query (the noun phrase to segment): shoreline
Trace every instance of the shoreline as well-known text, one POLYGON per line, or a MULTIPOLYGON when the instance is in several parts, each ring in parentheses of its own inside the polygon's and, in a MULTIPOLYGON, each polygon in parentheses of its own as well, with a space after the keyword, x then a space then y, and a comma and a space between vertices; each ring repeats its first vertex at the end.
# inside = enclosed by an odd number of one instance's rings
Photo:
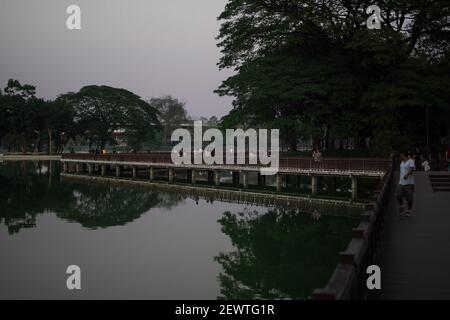
POLYGON ((28 154, 30 155, 24 154, 26 155, 12 154, 0 154, 0 161, 52 161, 57 161, 61 160, 61 155, 37 155, 28 154))

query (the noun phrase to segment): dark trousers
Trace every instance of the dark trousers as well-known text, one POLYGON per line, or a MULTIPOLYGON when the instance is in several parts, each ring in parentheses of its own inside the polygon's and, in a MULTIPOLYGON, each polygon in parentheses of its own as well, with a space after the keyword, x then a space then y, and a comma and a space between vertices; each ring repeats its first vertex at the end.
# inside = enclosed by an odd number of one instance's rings
POLYGON ((396 194, 398 203, 403 206, 403 200, 404 198, 407 202, 407 206, 408 210, 411 210, 413 205, 414 186, 413 184, 405 185, 401 185, 399 184, 397 188, 397 192, 396 194))

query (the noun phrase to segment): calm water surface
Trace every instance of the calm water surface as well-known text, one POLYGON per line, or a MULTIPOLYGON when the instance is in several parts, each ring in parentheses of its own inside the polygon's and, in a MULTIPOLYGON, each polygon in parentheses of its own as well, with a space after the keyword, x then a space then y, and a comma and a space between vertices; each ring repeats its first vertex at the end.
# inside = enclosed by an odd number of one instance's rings
POLYGON ((32 298, 91 299, 198 299, 309 298, 313 289, 325 285, 336 265, 338 252, 345 249, 357 220, 351 218, 322 215, 317 222, 310 213, 280 208, 269 208, 188 198, 180 194, 157 192, 132 187, 95 184, 60 180, 57 163, 14 162, 0 165, 0 299, 32 298), (74 264, 80 266, 82 273, 82 291, 69 291, 66 287, 66 267, 74 264))

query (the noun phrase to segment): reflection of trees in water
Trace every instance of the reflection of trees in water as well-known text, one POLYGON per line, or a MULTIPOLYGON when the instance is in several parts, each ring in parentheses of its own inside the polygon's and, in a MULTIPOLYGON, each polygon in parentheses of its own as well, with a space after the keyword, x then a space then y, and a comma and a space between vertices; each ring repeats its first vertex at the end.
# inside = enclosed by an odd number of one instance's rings
POLYGON ((35 216, 48 210, 58 202, 66 200, 69 193, 65 190, 57 187, 53 182, 55 180, 56 171, 53 163, 50 171, 50 162, 14 162, 0 167, 0 222, 6 225, 10 234, 18 233, 22 228, 35 227, 35 216))
POLYGON ((78 183, 60 183, 56 170, 48 170, 49 166, 31 162, 14 162, 0 168, 0 222, 6 225, 10 234, 19 232, 21 228, 34 227, 37 215, 48 211, 55 212, 58 217, 79 223, 85 227, 92 228, 101 228, 126 224, 138 218, 144 213, 155 207, 171 208, 183 199, 178 194, 168 195, 163 193, 151 192, 116 186, 101 186, 78 183))
POLYGON ((159 208, 163 208, 167 210, 169 210, 183 202, 187 199, 187 195, 184 195, 180 193, 172 193, 166 192, 168 193, 157 193, 158 195, 158 206, 159 208))
POLYGON ((123 225, 138 218, 153 207, 157 206, 159 201, 157 193, 141 193, 134 190, 116 186, 106 187, 93 186, 88 184, 73 184, 73 196, 70 202, 62 208, 55 208, 58 217, 77 222, 85 227, 92 228, 103 228, 112 226, 123 225))
POLYGON ((223 266, 223 272, 218 276, 221 283, 221 298, 229 299, 282 298, 302 299, 309 297, 313 289, 326 284, 337 263, 338 252, 343 250, 348 243, 351 234, 350 229, 355 226, 355 220, 342 217, 322 216, 319 222, 315 223, 311 215, 303 214, 297 214, 293 211, 270 210, 265 214, 260 214, 246 210, 236 215, 226 211, 219 222, 222 226, 222 231, 229 236, 237 250, 229 253, 222 253, 215 259, 223 266))
POLYGON ((58 217, 72 221, 75 221, 88 228, 104 228, 112 226, 124 225, 135 220, 152 208, 161 207, 169 209, 173 206, 178 204, 182 199, 178 194, 168 194, 151 191, 146 191, 140 188, 126 187, 118 185, 101 185, 77 182, 67 184, 73 187, 73 197, 71 202, 62 208, 54 209, 58 217))

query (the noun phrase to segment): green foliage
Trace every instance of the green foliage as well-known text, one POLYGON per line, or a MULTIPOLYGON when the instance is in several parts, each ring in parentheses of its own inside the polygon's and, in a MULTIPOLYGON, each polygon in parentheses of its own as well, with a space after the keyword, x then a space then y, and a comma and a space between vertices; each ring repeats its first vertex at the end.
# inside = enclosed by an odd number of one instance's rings
POLYGON ((218 276, 221 283, 221 299, 228 299, 304 299, 308 298, 317 286, 325 285, 336 265, 336 253, 343 249, 348 242, 348 233, 357 221, 350 218, 342 217, 323 216, 317 224, 312 220, 311 215, 306 213, 299 213, 281 208, 262 214, 248 210, 236 214, 225 212, 219 222, 222 227, 222 232, 229 236, 236 250, 228 253, 222 253, 215 258, 221 265, 224 271, 218 276))
POLYGON ((178 128, 182 124, 186 122, 189 118, 188 114, 185 108, 185 104, 177 99, 169 95, 168 95, 157 98, 152 98, 147 102, 158 111, 158 118, 162 126, 162 137, 163 143, 170 144, 171 135, 174 130, 178 128))
MULTIPOLYGON (((220 95, 229 95, 235 98, 232 112, 223 119, 223 126, 261 126, 281 129, 283 137, 294 145, 297 138, 313 136, 318 139, 330 135, 335 138, 373 138, 381 144, 388 143, 379 137, 386 134, 408 136, 412 140, 425 133, 414 125, 423 119, 426 105, 431 107, 433 133, 436 138, 450 127, 450 122, 438 121, 445 115, 448 121, 449 103, 449 67, 450 30, 448 24, 450 1, 391 1, 378 3, 382 12, 383 22, 381 30, 368 30, 365 24, 368 17, 364 10, 373 3, 366 1, 297 1, 229 0, 224 12, 218 17, 222 24, 218 39, 223 55, 219 63, 220 68, 235 68, 236 74, 225 80, 216 92, 220 95)), ((393 138, 388 145, 377 145, 385 149, 397 147, 393 138)))
POLYGON ((7 85, 0 96, 0 128, 2 135, 9 134, 10 142, 9 147, 16 150, 27 151, 27 147, 30 140, 38 138, 39 127, 35 120, 38 118, 38 110, 44 103, 44 101, 35 97, 35 87, 28 85, 23 85, 15 80, 9 80, 7 85))
POLYGON ((77 183, 62 183, 58 171, 58 162, 14 162, 0 168, 0 222, 6 226, 10 234, 18 233, 22 228, 36 227, 36 217, 45 212, 54 212, 59 218, 78 223, 84 227, 92 229, 103 228, 124 225, 137 219, 155 207, 168 208, 182 201, 178 194, 168 195, 155 192, 150 192, 136 188, 124 188, 116 186, 107 186, 77 183))
POLYGON ((103 147, 108 143, 113 144, 117 143, 113 134, 120 132, 130 147, 138 151, 141 147, 151 148, 159 146, 164 138, 164 134, 169 134, 170 129, 185 121, 188 117, 183 103, 170 96, 152 99, 147 103, 131 91, 105 86, 87 86, 75 93, 71 92, 61 95, 55 101, 46 101, 35 96, 35 87, 27 84, 22 85, 18 80, 9 80, 6 88, 0 91, 0 138, 9 151, 40 151, 43 143, 47 143, 49 153, 62 151, 64 145, 70 139, 84 139, 103 147), (162 130, 161 121, 166 129, 162 130))
POLYGON ((59 97, 57 101, 62 101, 72 106, 74 110, 74 120, 77 127, 77 131, 85 135, 104 147, 107 142, 114 144, 113 133, 119 130, 123 131, 129 145, 133 146, 135 149, 139 149, 143 143, 148 142, 154 139, 156 133, 159 129, 160 124, 157 117, 158 111, 135 94, 124 89, 119 89, 106 86, 86 86, 76 93, 68 93, 59 97))

